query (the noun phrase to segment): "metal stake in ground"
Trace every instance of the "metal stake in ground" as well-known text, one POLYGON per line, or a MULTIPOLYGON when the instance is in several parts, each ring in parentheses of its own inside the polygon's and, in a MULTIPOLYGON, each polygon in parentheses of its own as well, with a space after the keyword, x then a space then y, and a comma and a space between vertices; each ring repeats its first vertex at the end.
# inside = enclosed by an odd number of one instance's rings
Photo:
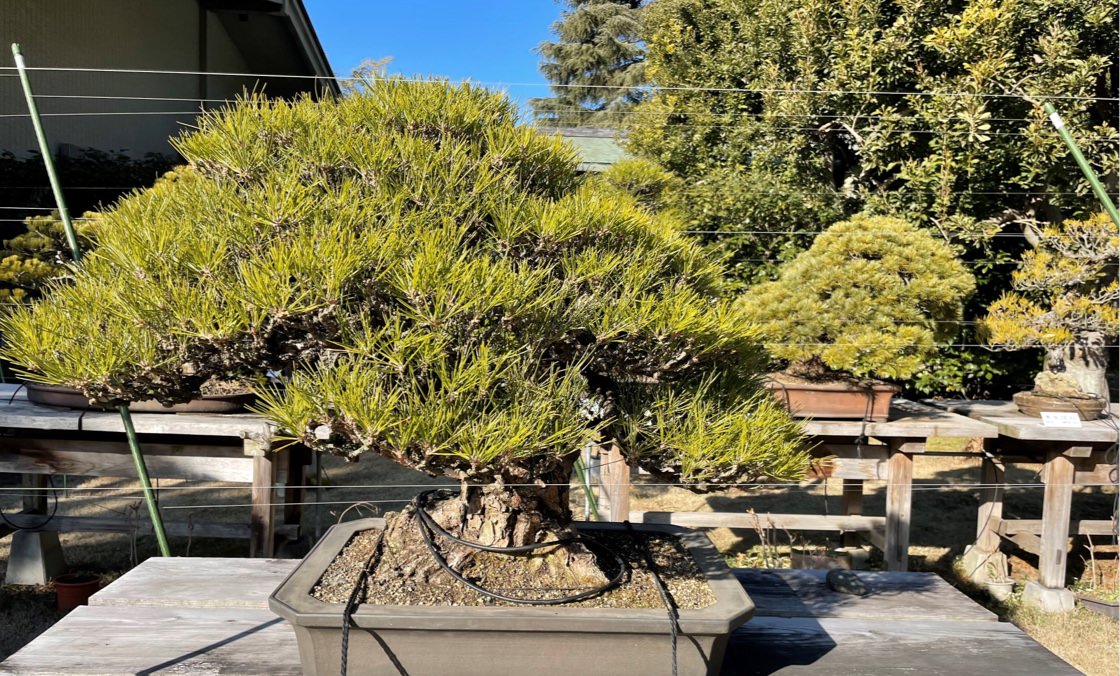
MULTIPOLYGON (((74 261, 80 262, 81 252, 76 233, 73 227, 55 168, 52 154, 43 129, 39 113, 35 102, 21 49, 18 43, 12 43, 11 48, 26 100, 31 119, 66 236, 74 261)), ((171 556, 161 515, 158 508, 132 420, 129 405, 122 405, 119 409, 128 443, 138 474, 161 555, 165 557, 171 556)))

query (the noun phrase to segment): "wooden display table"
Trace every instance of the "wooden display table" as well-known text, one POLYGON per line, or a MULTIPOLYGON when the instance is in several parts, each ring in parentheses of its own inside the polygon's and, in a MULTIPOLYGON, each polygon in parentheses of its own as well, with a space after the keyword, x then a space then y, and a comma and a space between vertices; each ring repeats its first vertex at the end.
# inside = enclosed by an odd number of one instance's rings
MULTIPOLYGON (((984 458, 981 484, 985 486, 979 512, 976 546, 984 553, 998 552, 1001 536, 1013 539, 1021 547, 1039 556, 1040 585, 1048 590, 1065 591, 1068 540, 1071 532, 1083 535, 1107 535, 1117 533, 1117 514, 1110 520, 1070 522, 1074 485, 1116 485, 1118 480, 1115 444, 1120 440, 1115 403, 1110 418, 1084 422, 1077 428, 1043 426, 1042 419, 1021 414, 1013 403, 1001 401, 945 401, 935 403, 947 410, 963 414, 997 428, 998 436, 990 446, 991 453, 984 458), (1042 480, 1045 484, 1041 520, 1003 520, 1003 501, 1005 464, 1044 462, 1042 480)), ((1072 609, 1072 595, 1065 595, 1063 609, 1072 609)))
MULTIPOLYGON (((802 424, 816 458, 831 458, 828 474, 844 480, 842 515, 777 514, 758 515, 764 523, 790 530, 826 530, 864 533, 883 552, 887 570, 902 571, 907 569, 910 532, 913 462, 914 455, 925 453, 927 439, 934 437, 996 438, 998 429, 985 422, 919 403, 896 399, 886 422, 864 422, 857 420, 806 420, 802 424), (887 481, 886 516, 862 515, 864 484, 867 480, 887 481)), ((646 512, 629 510, 630 469, 617 451, 612 451, 603 466, 603 483, 610 509, 610 519, 650 523, 670 523, 690 527, 755 528, 755 516, 741 513, 685 512, 646 512)))
MULTIPOLYGON (((298 447, 276 453, 272 446, 274 427, 260 416, 249 414, 134 414, 133 420, 151 477, 250 483, 251 516, 248 524, 166 522, 167 534, 249 538, 251 556, 271 556, 278 523, 275 510, 277 482, 283 483, 285 503, 299 503, 305 467, 309 462, 310 452, 298 447)), ((83 411, 29 403, 22 389, 15 385, 0 385, 0 426, 6 433, 0 437, 0 472, 23 473, 26 486, 44 488, 46 475, 136 477, 133 461, 125 439, 122 422, 117 412, 83 411)), ((139 525, 125 519, 55 516, 44 528, 52 530, 151 531, 150 523, 145 518, 139 525)), ((35 496, 24 499, 24 513, 8 516, 17 525, 28 527, 42 522, 47 506, 47 491, 34 491, 35 496)), ((293 536, 298 528, 300 513, 299 506, 285 507, 283 521, 293 536)))
MULTIPOLYGON (((731 635, 721 674, 893 674, 913 672, 930 676, 987 673, 1074 675, 1080 673, 1010 624, 1003 622, 932 573, 857 573, 869 588, 868 596, 858 597, 834 593, 823 584, 824 571, 738 569, 734 572, 757 606, 755 616, 731 635)), ((150 559, 123 576, 2 663, 0 673, 33 676, 80 674, 184 674, 297 675, 301 673, 295 638, 290 626, 267 609, 266 597, 298 563, 293 560, 195 558, 150 559)), ((495 674, 506 673, 500 665, 489 665, 495 674)), ((594 663, 587 664, 587 673, 596 673, 594 663)))

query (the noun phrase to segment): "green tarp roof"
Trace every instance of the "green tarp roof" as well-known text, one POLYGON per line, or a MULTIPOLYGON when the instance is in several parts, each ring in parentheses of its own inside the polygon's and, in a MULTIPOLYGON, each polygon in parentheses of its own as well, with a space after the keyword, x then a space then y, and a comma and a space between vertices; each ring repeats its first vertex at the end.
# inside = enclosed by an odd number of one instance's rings
POLYGON ((581 156, 580 171, 602 171, 617 162, 631 156, 621 147, 622 133, 615 129, 571 127, 569 128, 541 128, 542 132, 560 135, 568 142, 577 148, 581 156))

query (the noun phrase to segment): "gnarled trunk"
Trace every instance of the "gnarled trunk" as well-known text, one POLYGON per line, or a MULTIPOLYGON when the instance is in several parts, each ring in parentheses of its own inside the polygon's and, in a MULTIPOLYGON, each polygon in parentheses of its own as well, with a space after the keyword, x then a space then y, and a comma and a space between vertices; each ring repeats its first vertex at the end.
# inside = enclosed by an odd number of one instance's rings
POLYGON ((1083 393, 1109 399, 1109 387, 1107 377, 1108 353, 1103 334, 1095 332, 1082 335, 1080 343, 1048 350, 1045 359, 1045 370, 1066 375, 1075 382, 1083 393))
MULTIPOLYGON (((453 497, 432 496, 425 507, 435 522, 449 533, 464 540, 490 546, 511 547, 572 538, 576 533, 571 523, 567 477, 544 478, 545 485, 524 485, 506 486, 501 483, 485 486, 463 485, 460 495, 453 497)), ((431 538, 446 561, 455 570, 485 587, 498 579, 507 588, 512 580, 506 579, 523 571, 531 586, 543 589, 554 588, 593 587, 605 583, 607 578, 600 569, 595 556, 580 543, 570 543, 515 555, 485 552, 448 541, 437 533, 431 538)), ((370 582, 386 584, 391 581, 432 586, 452 586, 461 584, 444 571, 425 544, 414 506, 409 505, 402 512, 387 515, 384 554, 370 582)))

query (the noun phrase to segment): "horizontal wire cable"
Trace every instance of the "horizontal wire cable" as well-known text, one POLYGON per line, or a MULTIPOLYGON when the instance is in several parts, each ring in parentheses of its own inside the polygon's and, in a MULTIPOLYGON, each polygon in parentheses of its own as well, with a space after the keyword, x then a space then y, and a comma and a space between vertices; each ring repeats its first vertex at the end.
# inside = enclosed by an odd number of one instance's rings
MULTIPOLYGON (((126 111, 104 112, 81 112, 47 113, 40 113, 38 117, 77 117, 143 115, 199 115, 206 111, 194 110, 196 111, 126 111)), ((28 113, 20 113, 16 114, 0 114, 0 118, 28 118, 32 116, 28 113)))
MULTIPOLYGON (((141 115, 192 116, 207 114, 214 111, 195 110, 193 111, 101 111, 40 113, 38 117, 95 117, 141 115)), ((902 134, 957 136, 1011 136, 1020 137, 1037 135, 1029 132, 1010 131, 1006 132, 996 131, 974 132, 969 130, 903 129, 882 130, 883 135, 902 134)), ((865 129, 850 130, 845 128, 790 127, 768 126, 766 131, 791 131, 817 134, 832 133, 847 133, 869 131, 865 129)), ((1119 142, 1119 138, 1112 136, 1083 136, 1078 139, 1085 142, 1119 142)), ((11 119, 30 118, 30 113, 15 113, 11 114, 0 114, 0 119, 11 119)), ((702 125, 678 124, 669 126, 689 127, 702 125)))
MULTIPOLYGON (((675 482, 639 481, 629 484, 637 488, 664 488, 715 487, 727 489, 764 489, 769 488, 807 490, 823 489, 825 479, 837 480, 842 477, 819 477, 800 481, 782 482, 675 482)), ((887 485, 908 485, 930 489, 965 489, 974 490, 1004 487, 1017 488, 1042 488, 1049 486, 1116 487, 1114 482, 1094 483, 1090 482, 1056 483, 1030 482, 994 483, 972 482, 919 482, 908 484, 891 484, 887 479, 862 479, 867 483, 887 485)), ((362 484, 324 485, 310 484, 286 486, 282 484, 271 484, 270 490, 290 489, 308 490, 313 489, 350 490, 427 489, 453 487, 458 484, 362 484)), ((123 492, 136 493, 141 487, 46 487, 13 486, 0 488, 0 493, 28 497, 54 491, 102 493, 109 492, 123 492)), ((244 490, 250 487, 246 484, 227 486, 153 486, 153 490, 166 492, 210 490, 219 491, 244 490)), ((580 483, 543 482, 533 483, 503 484, 505 488, 583 487, 580 483)), ((956 452, 937 452, 936 457, 982 458, 982 453, 956 452)), ((617 487, 620 483, 592 482, 591 487, 617 487)), ((813 465, 827 465, 822 458, 814 460, 813 465)), ((872 449, 886 448, 886 446, 872 445, 865 447, 872 449)), ((600 463, 599 468, 620 461, 600 463)), ((1040 458, 1037 463, 1024 464, 1044 464, 1040 458)))
MULTIPOLYGON (((1025 95, 1010 93, 945 91, 941 92, 888 90, 843 90, 788 87, 705 87, 643 84, 639 85, 590 85, 541 82, 485 81, 396 77, 389 77, 395 82, 438 85, 442 86, 466 84, 482 87, 530 87, 556 89, 602 89, 616 91, 684 91, 726 93, 771 94, 812 94, 970 98, 991 98, 1025 100, 1025 95)), ((27 71, 199 76, 320 80, 340 82, 360 82, 368 78, 328 75, 175 70, 74 67, 28 66, 27 71)), ((1119 97, 1031 94, 1034 100, 1120 101, 1119 97)), ((0 71, 18 71, 15 66, 0 66, 0 71)))

